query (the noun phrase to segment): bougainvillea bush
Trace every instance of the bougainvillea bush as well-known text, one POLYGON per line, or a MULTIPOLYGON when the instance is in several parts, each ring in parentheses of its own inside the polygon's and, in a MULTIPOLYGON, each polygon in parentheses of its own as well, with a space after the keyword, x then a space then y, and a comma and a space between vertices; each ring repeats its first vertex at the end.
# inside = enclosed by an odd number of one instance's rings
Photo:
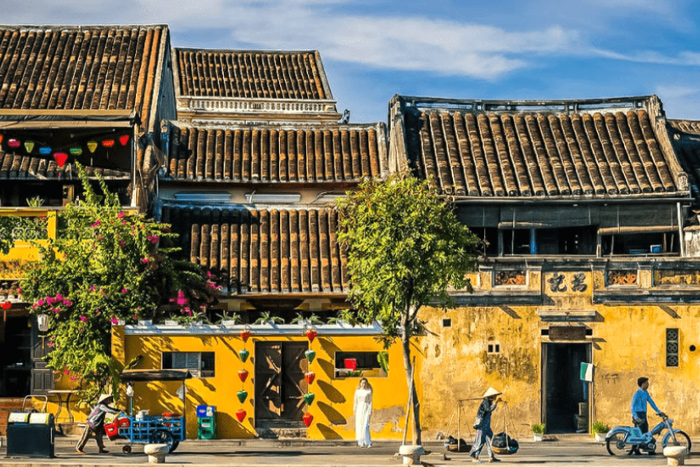
POLYGON ((134 212, 127 212, 120 205, 116 195, 109 192, 104 181, 100 179, 101 196, 96 193, 81 168, 80 173, 84 191, 84 199, 76 204, 68 204, 59 215, 59 235, 44 245, 37 245, 40 250, 40 259, 35 267, 29 270, 20 283, 23 299, 31 304, 32 313, 48 315, 50 325, 46 338, 50 351, 46 357, 48 366, 61 378, 70 378, 77 385, 82 400, 92 400, 110 384, 117 393, 120 367, 111 357, 110 346, 111 325, 121 322, 133 322, 138 319, 159 319, 172 314, 191 314, 191 310, 215 301, 216 286, 198 266, 175 258, 176 249, 168 246, 175 237, 167 224, 159 223, 134 212), (170 301, 179 298, 178 303, 187 306, 176 306, 170 301))

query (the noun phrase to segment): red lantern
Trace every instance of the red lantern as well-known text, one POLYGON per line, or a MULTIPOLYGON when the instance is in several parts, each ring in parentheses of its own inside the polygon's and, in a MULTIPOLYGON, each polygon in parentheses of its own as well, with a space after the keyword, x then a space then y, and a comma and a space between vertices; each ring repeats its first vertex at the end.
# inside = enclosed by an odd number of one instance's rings
POLYGON ((310 413, 306 412, 303 417, 303 421, 307 428, 309 427, 312 422, 314 417, 310 413))
POLYGON ((112 148, 115 144, 115 140, 113 139, 106 139, 102 141, 102 143, 103 147, 108 148, 112 148))
POLYGON ((4 310, 8 310, 12 307, 12 303, 8 301, 4 302, 0 305, 0 307, 4 310))
POLYGON ((53 156, 56 162, 59 167, 63 167, 68 159, 68 155, 65 153, 54 153, 54 155, 53 156))
POLYGON ((129 140, 129 135, 123 135, 119 137, 119 141, 122 146, 126 146, 129 140))
POLYGON ((3 136, 1 133, 0 135, 0 142, 1 144, 3 140, 3 136))
POLYGON ((315 373, 311 372, 309 372, 305 374, 305 380, 307 383, 308 384, 312 384, 315 379, 315 373))
POLYGON ((247 414, 246 410, 240 409, 239 410, 235 412, 235 415, 238 420, 238 421, 242 423, 245 418, 247 414))
POLYGON ((247 341, 251 335, 251 331, 247 329, 245 329, 240 332, 240 336, 244 343, 247 342, 247 341))
POLYGON ((317 335, 317 331, 315 329, 311 328, 310 328, 305 333, 310 342, 314 342, 313 341, 317 335))
POLYGON ((249 374, 250 373, 246 370, 244 369, 238 371, 238 375, 241 381, 244 382, 245 382, 249 374))
POLYGON ((18 148, 20 145, 21 144, 19 140, 15 139, 9 139, 7 143, 10 148, 18 148))

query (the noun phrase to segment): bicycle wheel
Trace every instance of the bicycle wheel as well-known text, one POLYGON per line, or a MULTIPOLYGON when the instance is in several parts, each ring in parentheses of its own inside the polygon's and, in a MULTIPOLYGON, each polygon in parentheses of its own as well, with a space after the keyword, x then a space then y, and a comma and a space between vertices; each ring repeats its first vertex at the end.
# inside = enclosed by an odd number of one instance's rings
MULTIPOLYGON (((686 447, 688 454, 691 452, 691 441, 689 437, 685 432, 681 431, 674 431, 675 436, 678 443, 677 445, 686 447)), ((674 445, 673 438, 669 432, 664 438, 663 448, 670 445, 674 445)))
POLYGON ((625 435, 622 433, 617 433, 606 439, 606 448, 610 455, 617 456, 626 456, 632 447, 633 446, 628 446, 625 440, 625 435))

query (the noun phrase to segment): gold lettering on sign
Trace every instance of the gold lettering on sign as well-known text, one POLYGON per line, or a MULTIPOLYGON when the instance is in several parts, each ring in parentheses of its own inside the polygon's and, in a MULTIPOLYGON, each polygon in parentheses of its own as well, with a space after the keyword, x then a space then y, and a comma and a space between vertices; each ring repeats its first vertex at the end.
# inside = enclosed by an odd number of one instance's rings
POLYGON ((700 285, 700 270, 654 270, 654 285, 694 285, 692 286, 700 285))

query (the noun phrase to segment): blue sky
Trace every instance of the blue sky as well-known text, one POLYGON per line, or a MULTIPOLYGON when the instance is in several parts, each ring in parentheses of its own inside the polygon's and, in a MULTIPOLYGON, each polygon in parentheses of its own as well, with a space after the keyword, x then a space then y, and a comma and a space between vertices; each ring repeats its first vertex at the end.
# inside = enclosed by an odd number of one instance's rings
POLYGON ((669 118, 700 119, 700 1, 688 0, 510 0, 506 1, 374 0, 167 0, 3 0, 3 24, 125 24, 168 23, 173 46, 236 49, 319 50, 339 109, 351 109, 351 122, 387 121, 387 103, 394 94, 471 99, 565 99, 614 97, 658 94, 669 118))

